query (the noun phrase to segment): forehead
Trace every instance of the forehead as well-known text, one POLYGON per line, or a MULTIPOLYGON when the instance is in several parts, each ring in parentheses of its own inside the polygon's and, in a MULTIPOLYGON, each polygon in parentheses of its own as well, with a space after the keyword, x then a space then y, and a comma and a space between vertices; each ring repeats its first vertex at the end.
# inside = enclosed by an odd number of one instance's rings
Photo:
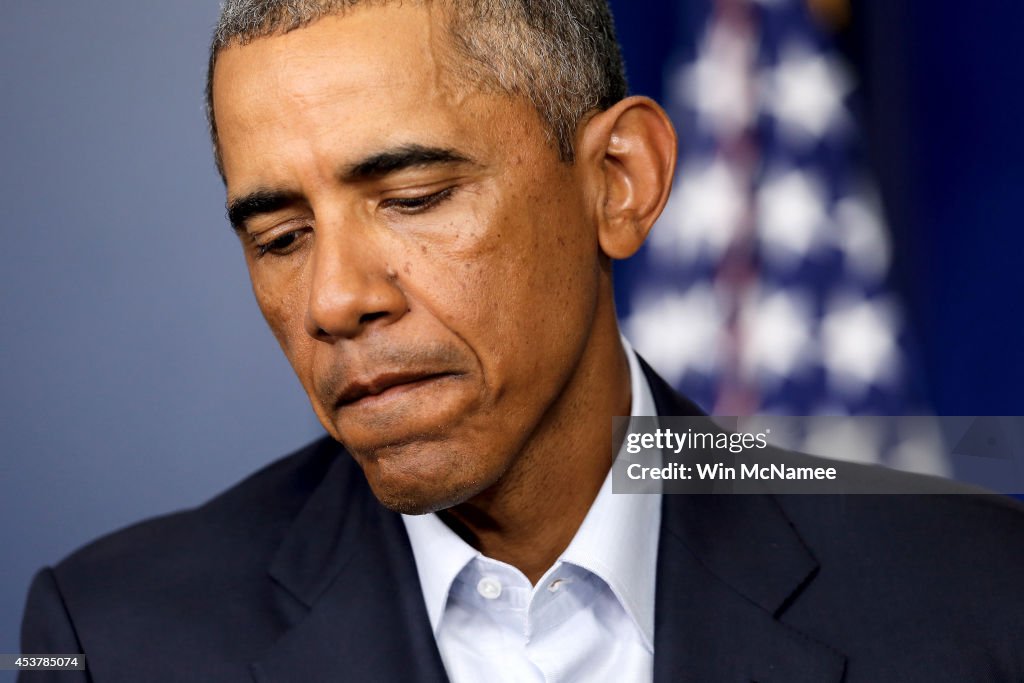
POLYGON ((310 72, 329 75, 338 69, 331 68, 325 74, 325 67, 345 66, 354 78, 362 71, 371 72, 396 65, 407 68, 417 65, 435 67, 442 52, 447 51, 442 30, 444 26, 438 12, 428 5, 399 3, 384 5, 368 4, 358 5, 342 13, 325 16, 299 28, 258 37, 250 41, 233 41, 218 51, 215 88, 222 90, 247 72, 273 72, 296 79, 310 78, 310 72))
MULTIPOLYGON (((501 117, 510 97, 486 92, 457 73, 460 60, 450 46, 444 17, 434 3, 360 6, 341 16, 328 16, 297 30, 226 47, 219 53, 213 79, 213 102, 224 168, 230 186, 241 168, 262 167, 261 175, 271 175, 285 157, 337 164, 386 146, 411 142, 442 145, 461 137, 464 144, 484 144, 481 129, 499 130, 488 119, 501 117)), ((252 182, 271 182, 275 179, 264 177, 252 182)))

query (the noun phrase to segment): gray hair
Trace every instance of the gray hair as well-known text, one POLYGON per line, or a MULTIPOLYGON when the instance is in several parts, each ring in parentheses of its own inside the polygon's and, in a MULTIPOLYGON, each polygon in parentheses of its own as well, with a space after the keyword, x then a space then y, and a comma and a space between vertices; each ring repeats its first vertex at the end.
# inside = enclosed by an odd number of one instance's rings
MULTIPOLYGON (((607 109, 627 95, 627 82, 607 0, 441 0, 448 10, 450 38, 469 69, 468 77, 510 94, 526 97, 537 110, 564 163, 574 162, 574 136, 581 121, 590 111, 607 109)), ((223 175, 212 97, 213 73, 219 51, 232 44, 245 44, 253 40, 301 28, 325 16, 341 14, 358 4, 387 4, 388 0, 224 0, 211 45, 206 85, 206 110, 218 171, 223 175)))

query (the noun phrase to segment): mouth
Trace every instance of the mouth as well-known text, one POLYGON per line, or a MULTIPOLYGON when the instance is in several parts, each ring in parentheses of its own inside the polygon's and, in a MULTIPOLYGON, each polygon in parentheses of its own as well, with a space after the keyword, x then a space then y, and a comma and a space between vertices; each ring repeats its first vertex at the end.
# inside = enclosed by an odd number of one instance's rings
POLYGON ((339 395, 336 404, 338 408, 366 405, 385 400, 448 378, 454 377, 456 373, 446 372, 401 372, 397 373, 386 373, 367 378, 356 380, 347 384, 339 395))

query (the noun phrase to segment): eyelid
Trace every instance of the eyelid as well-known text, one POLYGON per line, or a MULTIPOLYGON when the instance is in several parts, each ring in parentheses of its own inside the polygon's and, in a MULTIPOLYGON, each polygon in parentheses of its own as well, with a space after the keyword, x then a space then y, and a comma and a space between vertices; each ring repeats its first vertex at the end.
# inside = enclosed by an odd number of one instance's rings
MULTIPOLYGON (((271 249, 272 243, 289 236, 295 236, 292 244, 296 244, 303 239, 304 233, 312 232, 312 226, 305 222, 287 222, 257 233, 250 233, 249 238, 257 258, 261 258, 267 255, 276 255, 271 249), (266 236, 261 239, 256 239, 261 236, 266 236)), ((286 248, 290 249, 293 245, 289 244, 286 248)))
POLYGON ((454 185, 450 185, 436 191, 406 196, 397 196, 387 197, 381 200, 380 206, 385 209, 394 209, 402 213, 416 213, 428 210, 450 198, 458 188, 454 185))
POLYGON ((277 230, 286 229, 290 226, 298 224, 310 224, 313 219, 311 211, 296 209, 283 209, 277 211, 262 213, 249 217, 240 227, 243 232, 253 239, 277 230))
MULTIPOLYGON (((301 233, 307 232, 313 229, 306 217, 283 221, 261 230, 253 230, 247 225, 244 230, 258 258, 268 255, 275 255, 270 246, 279 239, 295 234, 296 242, 302 239, 301 233)), ((382 199, 379 206, 386 210, 392 210, 403 215, 414 215, 426 212, 449 199, 459 189, 458 185, 448 184, 435 191, 423 192, 406 196, 393 196, 382 199)), ((291 249, 291 245, 285 248, 291 249)))
POLYGON ((272 241, 284 235, 307 226, 307 223, 290 220, 278 222, 263 229, 255 230, 246 227, 245 233, 253 243, 272 241))

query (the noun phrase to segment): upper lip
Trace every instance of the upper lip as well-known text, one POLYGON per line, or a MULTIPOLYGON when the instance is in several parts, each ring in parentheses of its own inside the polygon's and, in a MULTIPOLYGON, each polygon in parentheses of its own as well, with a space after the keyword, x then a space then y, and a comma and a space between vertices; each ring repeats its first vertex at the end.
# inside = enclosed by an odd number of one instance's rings
POLYGON ((351 381, 345 386, 338 396, 337 402, 340 406, 353 403, 368 396, 377 395, 393 387, 401 385, 451 374, 447 372, 423 371, 405 371, 384 373, 351 381))

